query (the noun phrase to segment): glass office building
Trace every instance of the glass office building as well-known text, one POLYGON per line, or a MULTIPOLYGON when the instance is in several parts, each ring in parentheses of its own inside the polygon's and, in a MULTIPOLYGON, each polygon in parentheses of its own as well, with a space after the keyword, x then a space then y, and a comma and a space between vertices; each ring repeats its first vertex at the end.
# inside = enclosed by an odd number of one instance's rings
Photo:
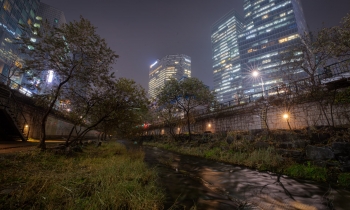
POLYGON ((238 36, 243 29, 242 18, 233 10, 227 14, 215 23, 213 24, 212 29, 211 41, 212 45, 213 74, 214 76, 214 89, 216 93, 217 99, 220 102, 232 100, 237 96, 237 91, 242 88, 240 56, 238 42, 238 36))
MULTIPOLYGON (((283 75, 283 65, 281 61, 282 54, 289 48, 300 41, 300 36, 307 30, 300 0, 244 0, 244 13, 245 29, 239 36, 239 45, 241 60, 243 90, 245 95, 260 92, 278 84, 288 82, 283 75), (254 77, 251 75, 254 70, 260 73, 254 77)), ((287 72, 287 74, 302 74, 302 71, 296 71, 294 72, 287 72)))
POLYGON ((288 82, 285 78, 290 78, 291 74, 295 78, 301 77, 303 73, 300 69, 293 72, 283 71, 282 55, 292 46, 300 41, 300 36, 307 31, 307 29, 302 9, 300 0, 244 0, 244 6, 243 10, 244 17, 243 21, 235 11, 231 11, 214 24, 211 35, 214 82, 214 88, 219 102, 224 102, 236 99, 244 95, 259 93, 254 96, 261 96, 261 92, 268 89, 272 86, 288 82), (252 76, 253 71, 258 71, 258 75, 252 76), (284 73, 289 74, 289 77, 284 77, 284 73))
MULTIPOLYGON (((34 27, 39 28, 41 27, 42 22, 46 22, 50 25, 54 27, 59 27, 64 24, 66 24, 66 19, 63 11, 62 11, 44 3, 40 3, 36 16, 35 20, 34 27)), ((51 87, 53 80, 55 76, 55 71, 53 70, 48 69, 47 71, 43 71, 40 75, 36 75, 35 77, 30 77, 30 78, 29 82, 24 75, 21 82, 23 86, 33 93, 39 94, 43 93, 51 87)))
MULTIPOLYGON (((20 67, 22 61, 18 54, 17 50, 17 46, 13 44, 13 38, 20 36, 22 32, 19 24, 33 24, 35 21, 35 15, 38 9, 40 2, 39 0, 0 0, 0 59, 0 74, 7 76, 10 68, 16 66, 20 67)), ((19 83, 21 79, 21 75, 13 75, 12 79, 19 83)))
POLYGON ((58 27, 63 24, 66 24, 66 19, 63 11, 62 11, 44 3, 40 3, 39 9, 38 10, 36 19, 46 21, 56 27, 58 27))
POLYGON ((183 78, 187 78, 191 77, 191 59, 189 56, 182 54, 177 54, 175 55, 168 55, 157 61, 150 66, 149 77, 149 88, 148 92, 150 98, 156 98, 157 92, 158 89, 163 87, 166 81, 172 78, 179 80, 183 78))

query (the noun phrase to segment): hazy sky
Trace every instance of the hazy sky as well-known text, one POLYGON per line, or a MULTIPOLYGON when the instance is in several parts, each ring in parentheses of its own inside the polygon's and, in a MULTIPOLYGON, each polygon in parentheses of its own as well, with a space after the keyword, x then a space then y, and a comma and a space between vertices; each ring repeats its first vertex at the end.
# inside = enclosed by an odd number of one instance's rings
MULTIPOLYGON (((64 11, 67 21, 78 20, 80 15, 88 19, 97 27, 98 34, 107 40, 108 44, 120 57, 114 66, 116 76, 133 79, 148 90, 148 78, 149 66, 156 60, 170 54, 186 54, 192 58, 192 77, 197 77, 212 88, 213 83, 211 53, 211 25, 233 8, 239 13, 243 13, 242 0, 40 0, 43 2, 64 11)), ((324 26, 328 27, 338 25, 341 20, 350 10, 350 0, 301 0, 306 20, 310 30, 314 31, 324 26)))

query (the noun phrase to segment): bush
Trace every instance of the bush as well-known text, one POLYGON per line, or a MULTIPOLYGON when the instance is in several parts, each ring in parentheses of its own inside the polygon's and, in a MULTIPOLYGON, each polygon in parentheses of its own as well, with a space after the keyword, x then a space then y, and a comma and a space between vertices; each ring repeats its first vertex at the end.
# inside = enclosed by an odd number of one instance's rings
POLYGON ((327 169, 323 167, 320 167, 312 165, 310 162, 307 162, 307 165, 298 164, 294 164, 294 165, 288 167, 285 172, 288 175, 299 178, 311 179, 317 181, 326 181, 327 179, 327 169))
POLYGON ((350 186, 350 173, 341 173, 338 177, 338 184, 343 187, 349 188, 350 186))

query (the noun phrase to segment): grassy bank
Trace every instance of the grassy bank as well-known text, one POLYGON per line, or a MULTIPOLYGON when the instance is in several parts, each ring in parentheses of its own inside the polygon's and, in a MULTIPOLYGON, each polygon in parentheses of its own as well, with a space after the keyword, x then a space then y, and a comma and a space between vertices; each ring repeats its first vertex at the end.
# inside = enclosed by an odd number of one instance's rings
POLYGON ((51 152, 40 152, 36 151, 11 155, 0 156, 0 209, 114 209, 162 209, 162 204, 164 200, 164 194, 156 185, 156 172, 152 169, 147 168, 143 160, 144 154, 140 151, 136 151, 128 152, 123 145, 115 143, 107 143, 98 148, 91 146, 84 148, 84 152, 76 154, 70 157, 59 155, 55 155, 51 152))
POLYGON ((213 144, 204 144, 193 146, 182 144, 172 141, 153 141, 151 142, 144 142, 144 145, 154 146, 183 154, 191 155, 205 158, 218 161, 221 161, 237 165, 245 166, 262 171, 269 171, 287 175, 292 177, 317 181, 322 182, 331 182, 345 188, 350 188, 350 173, 338 173, 334 176, 328 168, 313 165, 309 162, 303 164, 299 164, 287 158, 284 158, 272 147, 257 149, 241 141, 236 142, 229 145, 225 141, 217 142, 213 144))

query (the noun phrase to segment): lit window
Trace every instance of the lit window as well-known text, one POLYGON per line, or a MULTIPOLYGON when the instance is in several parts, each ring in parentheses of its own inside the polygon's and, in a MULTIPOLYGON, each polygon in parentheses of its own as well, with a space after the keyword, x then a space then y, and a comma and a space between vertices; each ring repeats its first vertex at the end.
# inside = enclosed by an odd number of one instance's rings
POLYGON ((284 17, 286 14, 287 13, 284 13, 280 14, 280 17, 284 17))
POLYGON ((40 24, 36 23, 34 23, 34 27, 39 28, 40 28, 40 24))
POLYGON ((34 50, 34 47, 30 45, 27 47, 29 50, 34 50))
POLYGON ((54 80, 53 79, 54 71, 50 70, 48 71, 47 82, 50 83, 54 80))
POLYGON ((266 59, 268 60, 264 60, 263 59, 262 64, 265 64, 271 62, 271 59, 266 59))
POLYGON ((42 20, 42 17, 38 16, 37 15, 36 20, 42 20))
POLYGON ((262 19, 264 19, 268 18, 268 15, 267 14, 263 16, 262 15, 262 19))
POLYGON ((58 23, 58 19, 56 17, 54 20, 55 23, 58 23))
POLYGON ((279 39, 279 43, 283 43, 288 41, 288 38, 281 38, 283 39, 279 39))
POLYGON ((36 39, 35 38, 31 38, 30 41, 34 43, 36 42, 36 39))
POLYGON ((258 50, 251 48, 253 49, 249 49, 248 52, 249 53, 257 51, 258 50))
POLYGON ((11 7, 10 3, 6 0, 3 6, 3 8, 9 12, 11 12, 11 7))

